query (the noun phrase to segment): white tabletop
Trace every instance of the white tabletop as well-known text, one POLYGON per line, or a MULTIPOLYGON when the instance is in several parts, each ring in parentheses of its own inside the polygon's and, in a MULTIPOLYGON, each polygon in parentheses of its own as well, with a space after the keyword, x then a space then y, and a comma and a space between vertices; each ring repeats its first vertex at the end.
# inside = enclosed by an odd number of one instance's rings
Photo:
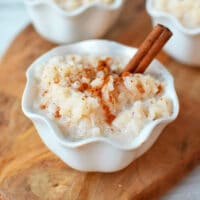
MULTIPOLYGON (((0 0, 0 56, 4 54, 3 53, 16 34, 26 25, 30 22, 29 18, 26 12, 26 10, 22 2, 22 0, 0 0)), ((167 194, 161 199, 163 200, 200 200, 200 166, 199 166, 189 175, 167 194)))

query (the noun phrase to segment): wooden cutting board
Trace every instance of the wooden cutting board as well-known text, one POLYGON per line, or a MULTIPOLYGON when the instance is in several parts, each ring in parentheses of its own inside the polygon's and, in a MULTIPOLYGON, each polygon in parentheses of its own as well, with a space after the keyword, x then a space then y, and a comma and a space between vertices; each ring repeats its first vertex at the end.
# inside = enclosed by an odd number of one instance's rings
MULTIPOLYGON (((159 54, 159 59, 165 64, 174 76, 181 107, 179 116, 177 120, 166 128, 153 147, 144 155, 131 164, 130 166, 120 172, 108 174, 98 173, 84 173, 76 171, 70 168, 61 161, 43 145, 35 129, 31 123, 23 114, 21 110, 21 98, 25 82, 25 72, 28 66, 41 54, 55 46, 43 39, 36 33, 30 24, 17 37, 13 42, 0 63, 0 199, 17 200, 115 200, 142 199, 156 199, 174 185, 200 161, 200 117, 199 110, 200 100, 199 96, 200 92, 200 70, 182 65, 178 63, 163 53, 159 54)), ((143 40, 147 34, 151 29, 150 19, 145 11, 144 1, 138 0, 127 1, 120 19, 105 37, 131 46, 138 46, 143 40)))

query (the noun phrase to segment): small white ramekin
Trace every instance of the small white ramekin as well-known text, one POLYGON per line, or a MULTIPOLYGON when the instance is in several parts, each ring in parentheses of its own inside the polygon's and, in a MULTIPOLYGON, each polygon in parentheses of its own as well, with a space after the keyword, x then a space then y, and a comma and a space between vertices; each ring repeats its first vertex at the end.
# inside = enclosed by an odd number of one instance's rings
POLYGON ((173 104, 173 114, 169 117, 156 120, 145 127, 137 137, 128 145, 123 144, 122 142, 113 140, 105 137, 101 137, 89 138, 78 141, 69 141, 62 133, 58 126, 35 108, 34 107, 34 101, 37 94, 37 83, 34 77, 34 71, 38 64, 46 61, 53 56, 72 54, 105 56, 107 55, 124 59, 129 60, 136 51, 137 50, 117 43, 104 40, 90 40, 65 46, 61 46, 50 51, 36 60, 29 68, 26 73, 27 77, 27 81, 22 100, 22 109, 26 116, 32 120, 41 138, 48 148, 70 166, 78 170, 85 171, 113 172, 122 169, 130 164, 134 160, 150 148, 159 136, 165 126, 171 122, 177 117, 179 110, 179 105, 177 96, 174 87, 173 79, 169 72, 156 60, 151 64, 145 73, 153 74, 160 77, 166 81, 166 88, 165 95, 171 99, 173 104))
POLYGON ((178 19, 169 13, 161 11, 155 9, 153 4, 153 0, 147 0, 146 3, 146 7, 147 11, 151 17, 152 19, 153 25, 160 24, 162 24, 169 28, 173 33, 173 36, 167 44, 165 45, 164 50, 171 56, 182 63, 189 65, 196 66, 200 66, 200 27, 192 29, 191 29, 184 27, 178 19))
POLYGON ((100 3, 94 2, 83 5, 76 9, 71 11, 66 11, 61 8, 55 3, 49 0, 24 0, 26 5, 31 19, 35 28, 39 34, 50 41, 61 44, 73 42, 88 39, 98 38, 104 35, 109 28, 114 24, 118 17, 125 1, 126 0, 115 0, 114 3, 107 5, 100 3))

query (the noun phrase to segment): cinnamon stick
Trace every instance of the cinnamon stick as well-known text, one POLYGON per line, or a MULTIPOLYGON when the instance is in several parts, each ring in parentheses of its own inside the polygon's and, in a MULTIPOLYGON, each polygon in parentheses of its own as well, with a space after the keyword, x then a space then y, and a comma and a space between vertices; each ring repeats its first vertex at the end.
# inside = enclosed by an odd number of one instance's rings
POLYGON ((157 25, 147 37, 140 47, 137 52, 129 62, 126 66, 123 72, 140 73, 143 73, 152 61, 160 51, 166 43, 170 38, 172 36, 172 32, 167 28, 162 25, 157 25))

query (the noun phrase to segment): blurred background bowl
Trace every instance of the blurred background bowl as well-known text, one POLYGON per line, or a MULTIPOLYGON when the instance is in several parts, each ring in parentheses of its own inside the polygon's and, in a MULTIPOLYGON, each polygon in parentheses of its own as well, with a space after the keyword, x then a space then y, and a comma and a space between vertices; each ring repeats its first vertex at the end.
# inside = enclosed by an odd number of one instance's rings
POLYGON ((115 0, 113 3, 109 4, 93 2, 85 4, 76 9, 68 11, 64 10, 55 3, 51 1, 37 0, 24 0, 29 14, 33 24, 38 33, 45 38, 50 41, 61 44, 62 43, 68 43, 81 40, 94 38, 98 38, 104 35, 107 31, 116 21, 124 4, 125 0, 115 0))
POLYGON ((185 64, 195 66, 200 66, 200 58, 199 54, 200 50, 200 27, 193 29, 188 28, 184 27, 178 19, 171 14, 166 12, 160 11, 155 9, 153 5, 153 0, 147 0, 146 3, 146 7, 147 11, 151 17, 153 25, 160 24, 162 24, 169 28, 173 33, 173 37, 170 40, 165 46, 164 49, 167 53, 178 61, 185 64))

